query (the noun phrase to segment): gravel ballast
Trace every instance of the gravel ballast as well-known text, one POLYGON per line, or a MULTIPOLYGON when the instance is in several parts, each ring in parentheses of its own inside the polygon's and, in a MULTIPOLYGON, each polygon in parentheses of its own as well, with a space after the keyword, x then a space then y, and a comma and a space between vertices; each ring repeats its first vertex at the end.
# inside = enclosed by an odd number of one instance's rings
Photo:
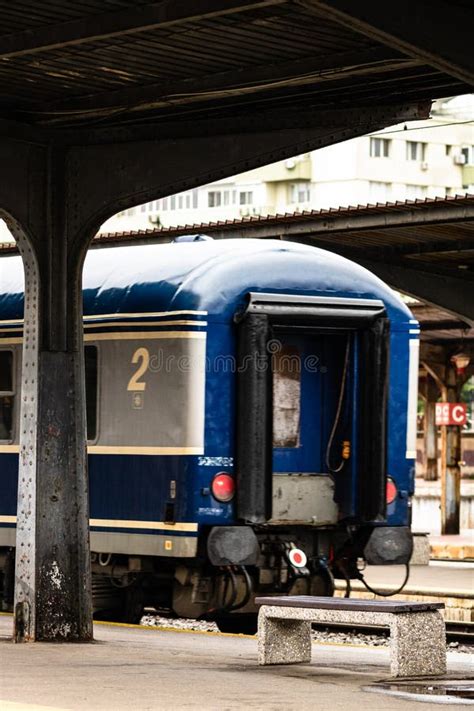
MULTIPOLYGON (((327 629, 313 629, 312 634, 313 642, 382 647, 389 646, 389 635, 384 633, 376 634, 369 634, 355 631, 351 632, 345 631, 338 631, 327 629)), ((184 618, 174 618, 163 616, 156 614, 145 614, 140 623, 145 626, 157 627, 175 630, 183 630, 209 632, 219 632, 217 625, 213 622, 184 618)), ((448 651, 473 654, 473 646, 469 645, 461 644, 457 642, 448 642, 447 647, 448 651)))

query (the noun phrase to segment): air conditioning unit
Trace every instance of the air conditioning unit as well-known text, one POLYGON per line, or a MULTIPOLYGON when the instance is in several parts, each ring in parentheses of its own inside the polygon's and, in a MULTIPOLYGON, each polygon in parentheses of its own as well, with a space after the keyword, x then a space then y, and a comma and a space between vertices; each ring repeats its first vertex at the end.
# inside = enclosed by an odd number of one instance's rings
POLYGON ((428 166, 428 162, 424 161, 423 160, 420 164, 420 168, 423 172, 424 171, 428 170, 429 164, 428 166))
POLYGON ((453 160, 454 164, 459 165, 465 165, 466 161, 466 157, 465 155, 461 153, 462 154, 456 154, 453 156, 453 160))

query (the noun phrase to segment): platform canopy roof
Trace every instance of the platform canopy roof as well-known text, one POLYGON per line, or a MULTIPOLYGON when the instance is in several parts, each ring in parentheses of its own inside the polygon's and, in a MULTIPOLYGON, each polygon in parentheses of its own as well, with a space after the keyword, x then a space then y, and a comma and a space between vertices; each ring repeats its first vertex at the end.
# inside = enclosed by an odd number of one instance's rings
MULTIPOLYGON (((215 239, 238 237, 284 239, 301 242, 336 252, 365 266, 395 288, 450 312, 474 327, 474 193, 443 198, 413 200, 298 212, 291 214, 246 217, 239 220, 110 234, 98 234, 92 246, 100 247, 116 243, 159 242, 169 241, 180 235, 197 233, 210 235, 215 239)), ((438 333, 442 329, 435 326, 436 336, 442 338, 448 335, 438 333)))
POLYGON ((474 346, 474 329, 470 325, 446 312, 423 302, 416 301, 407 304, 415 317, 420 322, 420 338, 423 343, 435 344, 448 346, 457 346, 461 351, 468 342, 471 348, 474 346))
POLYGON ((245 120, 251 116, 254 126, 278 112, 279 124, 292 122, 304 110, 410 104, 469 91, 474 75, 472 48, 473 5, 469 0, 398 0, 393 4, 372 0, 163 0, 157 3, 140 0, 15 0, 1 0, 0 71, 0 121, 41 126, 44 131, 89 128, 109 130, 112 126, 136 131, 147 124, 172 125, 175 133, 202 117, 229 118, 245 127, 245 120))
MULTIPOLYGON (((172 227, 161 227, 124 232, 97 234, 92 246, 97 247, 114 244, 149 242, 168 242, 181 235, 190 234, 206 234, 218 239, 235 237, 285 239, 303 242, 339 253, 355 260, 371 259, 402 264, 408 268, 418 266, 423 270, 437 270, 446 274, 463 274, 466 278, 474 280, 474 193, 443 198, 421 199, 343 207, 263 216, 250 216, 237 219, 172 227)), ((0 246, 7 250, 13 248, 6 244, 0 246)))

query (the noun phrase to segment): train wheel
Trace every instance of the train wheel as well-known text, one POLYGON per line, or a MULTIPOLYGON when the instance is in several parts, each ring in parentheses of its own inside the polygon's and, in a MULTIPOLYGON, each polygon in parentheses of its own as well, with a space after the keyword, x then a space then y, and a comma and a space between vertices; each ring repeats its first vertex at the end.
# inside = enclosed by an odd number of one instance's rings
POLYGON ((257 614, 232 614, 227 616, 223 616, 216 619, 217 626, 221 632, 248 635, 255 635, 257 631, 257 614))

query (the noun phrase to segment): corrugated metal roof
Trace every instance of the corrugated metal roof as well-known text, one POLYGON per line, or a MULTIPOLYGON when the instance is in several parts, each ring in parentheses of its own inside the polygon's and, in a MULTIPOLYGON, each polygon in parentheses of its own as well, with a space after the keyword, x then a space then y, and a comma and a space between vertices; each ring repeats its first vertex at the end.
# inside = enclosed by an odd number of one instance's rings
POLYGON ((437 307, 421 302, 410 304, 408 305, 415 318, 419 321, 421 329, 420 337, 423 342, 430 343, 447 344, 456 343, 461 346, 467 341, 474 342, 474 328, 472 328, 466 323, 449 313, 437 307))
POLYGON ((20 0, 14 3, 0 0, 0 79, 2 86, 0 117, 59 127, 86 125, 93 121, 114 125, 136 121, 170 117, 199 109, 203 115, 211 109, 230 116, 260 107, 336 106, 413 102, 462 92, 467 87, 458 80, 330 18, 323 9, 309 8, 294 0, 265 0, 245 1, 153 3, 127 0, 82 0, 72 3, 61 0, 20 0))
MULTIPOLYGON (((351 206, 263 216, 248 216, 238 219, 118 232, 100 233, 94 239, 94 245, 114 243, 149 241, 169 241, 179 235, 199 233, 221 238, 237 236, 268 237, 291 237, 291 232, 285 232, 285 228, 305 227, 304 235, 317 235, 318 243, 327 242, 326 248, 348 244, 355 249, 380 248, 414 248, 415 252, 407 252, 406 256, 413 259, 423 256, 436 260, 436 242, 443 243, 443 252, 448 260, 459 260, 460 252, 471 260, 474 243, 474 193, 443 198, 432 198, 351 206), (376 227, 370 226, 372 218, 380 218, 376 227), (445 247, 447 242, 452 243, 451 251, 445 247), (426 251, 428 245, 433 246, 433 252, 426 251), (266 233, 258 235, 263 228, 266 233), (355 233, 358 239, 354 243, 355 233)), ((16 248, 9 243, 0 245, 4 252, 16 248)))
POLYGON ((66 2, 62 0, 43 0, 39 3, 26 0, 16 0, 12 2, 8 0, 0 0, 0 15, 2 19, 2 35, 29 30, 39 27, 73 20, 129 7, 149 4, 148 0, 76 0, 72 2, 66 2))
MULTIPOLYGON (((336 218, 359 218, 376 215, 385 215, 387 220, 379 236, 375 233, 375 240, 384 241, 390 229, 390 216, 406 214, 408 227, 415 212, 428 216, 433 207, 440 208, 474 208, 474 194, 467 193, 462 195, 379 203, 314 210, 306 210, 289 213, 245 216, 239 219, 190 224, 110 233, 99 233, 94 240, 102 242, 146 236, 153 237, 163 236, 171 238, 182 234, 201 233, 211 235, 215 232, 227 232, 230 238, 234 231, 241 231, 250 227, 275 226, 275 236, 279 236, 278 228, 284 225, 309 223, 324 224, 336 218)), ((404 234, 403 226, 393 225, 397 233, 393 237, 401 242, 417 240, 411 233, 404 234)), ((464 226, 470 234, 474 227, 471 222, 464 226)), ((431 229, 436 237, 437 225, 425 227, 431 229)), ((454 241, 458 238, 452 233, 449 238, 454 241)), ((364 233, 359 231, 363 238, 364 233)))

